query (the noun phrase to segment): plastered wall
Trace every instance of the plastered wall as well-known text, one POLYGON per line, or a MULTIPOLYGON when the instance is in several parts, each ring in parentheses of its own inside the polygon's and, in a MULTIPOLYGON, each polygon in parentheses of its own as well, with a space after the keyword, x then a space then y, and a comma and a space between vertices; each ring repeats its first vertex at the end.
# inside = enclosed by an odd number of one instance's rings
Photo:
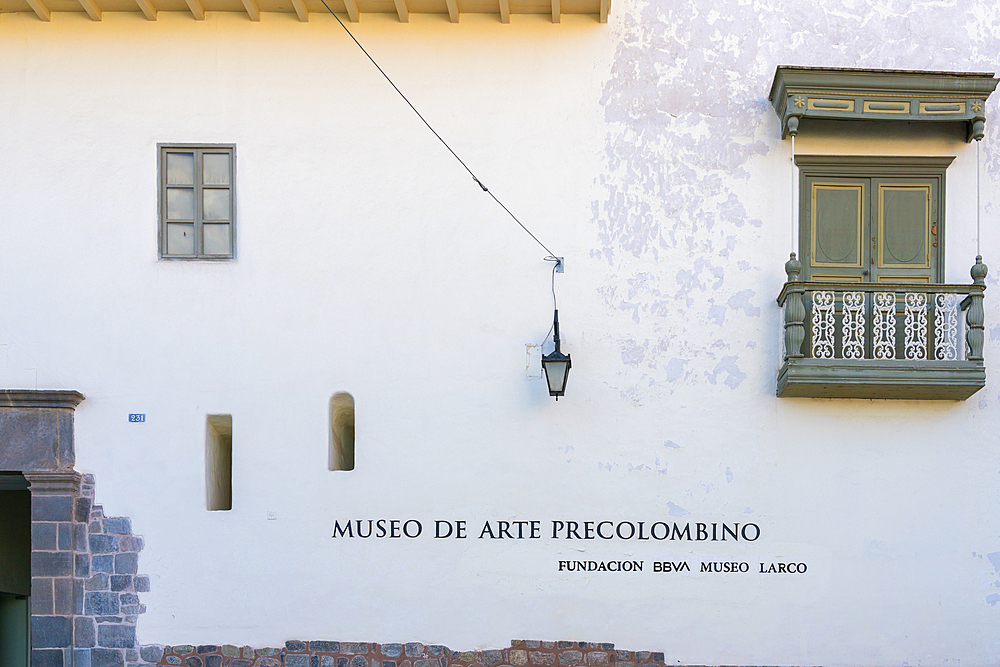
MULTIPOLYGON (((475 185, 328 17, 209 15, 204 23, 170 11, 149 23, 137 14, 54 14, 50 25, 22 13, 0 15, 0 382, 9 387, 77 389, 88 397, 76 411, 77 469, 101 479, 97 501, 145 538, 139 569, 151 577, 136 635, 141 644, 275 646, 304 636, 366 642, 417 641, 463 649, 502 648, 518 637, 597 642, 664 652, 668 662, 720 664, 989 664, 997 662, 1000 564, 996 385, 961 403, 775 399, 781 314, 775 302, 791 243, 790 151, 766 98, 776 64, 990 71, 1000 50, 990 3, 635 2, 616 0, 606 27, 590 17, 513 17, 509 26, 487 17, 364 17, 352 30, 474 171, 567 265, 556 281, 564 345, 574 364, 565 399, 552 401, 535 369, 525 370, 526 344, 540 344, 551 322, 550 268, 541 249, 475 185), (237 260, 223 263, 157 262, 156 143, 214 142, 236 144, 237 260), (754 541, 552 539, 553 520, 757 524, 754 541), (233 415, 233 510, 205 510, 205 415, 233 415), (329 398, 341 390, 356 400, 356 470, 328 471, 329 398), (331 537, 337 520, 420 520, 424 533, 413 539, 331 537), (478 539, 485 522, 536 520, 544 528, 537 539, 478 539), (644 561, 642 573, 559 571, 559 561, 644 561), (434 521, 467 521, 468 538, 434 539, 434 521), (760 574, 760 563, 808 563, 794 576, 760 574), (750 572, 702 573, 702 562, 747 562, 750 572), (692 572, 652 572, 656 562, 689 562, 692 572)), ((975 257, 975 151, 958 132, 820 133, 798 138, 797 152, 956 156, 948 177, 946 273, 964 283, 975 257)), ((996 100, 990 100, 982 160, 982 255, 995 266, 997 185, 996 100)), ((987 373, 997 369, 1000 303, 986 290, 987 373)))

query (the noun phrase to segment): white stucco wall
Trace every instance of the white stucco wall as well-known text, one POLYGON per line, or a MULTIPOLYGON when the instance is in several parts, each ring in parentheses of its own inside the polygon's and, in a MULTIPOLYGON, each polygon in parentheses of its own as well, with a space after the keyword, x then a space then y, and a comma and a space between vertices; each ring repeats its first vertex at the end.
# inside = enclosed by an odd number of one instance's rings
MULTIPOLYGON (((418 121, 330 17, 211 15, 203 22, 165 11, 152 23, 135 14, 54 14, 50 25, 23 14, 0 15, 0 385, 78 389, 88 397, 77 411, 77 469, 96 474, 98 499, 108 514, 129 516, 146 543, 139 569, 153 578, 138 628, 141 642, 273 645, 288 638, 435 642, 458 648, 506 646, 511 638, 578 639, 656 650, 681 663, 994 665, 1000 658, 999 394, 995 381, 964 403, 775 399, 780 313, 775 303, 790 245, 790 148, 766 99, 776 64, 981 71, 995 67, 997 10, 988 3, 737 3, 616 0, 607 27, 590 17, 520 17, 463 16, 460 24, 416 14, 409 24, 367 14, 352 30, 481 179, 568 265, 557 286, 565 347, 575 361, 566 398, 555 403, 525 371, 525 343, 539 343, 551 321, 546 254, 487 198, 418 121), (157 261, 156 143, 219 142, 237 145, 237 261, 221 263, 157 261), (757 523, 762 535, 754 543, 548 540, 553 519, 757 523), (468 520, 471 540, 331 540, 334 520, 370 518, 468 520), (205 414, 233 415, 233 510, 205 511, 205 414), (352 472, 327 471, 328 399, 336 391, 352 392, 357 404, 357 468, 352 472), (809 573, 795 577, 652 573, 652 561, 805 562, 809 573), (558 559, 645 559, 640 575, 558 573, 558 559), (485 520, 542 520, 544 540, 475 540, 485 520)), ((954 155, 947 182, 947 276, 965 283, 975 255, 975 149, 956 135, 901 132, 888 136, 800 136, 799 153, 954 155)), ((991 100, 983 153, 983 256, 996 265, 998 183, 997 100, 991 100)), ((988 290, 986 361, 991 378, 999 369, 1000 307, 988 290)))

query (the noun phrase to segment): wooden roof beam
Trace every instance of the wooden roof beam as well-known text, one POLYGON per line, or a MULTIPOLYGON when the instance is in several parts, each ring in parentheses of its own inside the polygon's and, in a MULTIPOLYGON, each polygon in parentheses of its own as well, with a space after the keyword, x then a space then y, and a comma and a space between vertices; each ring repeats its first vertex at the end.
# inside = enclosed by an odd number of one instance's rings
POLYGON ((147 19, 148 20, 153 21, 157 20, 157 10, 149 0, 136 0, 137 4, 147 19))
POLYGON ((457 0, 446 0, 446 2, 450 20, 450 22, 455 23, 459 23, 459 12, 457 4, 457 0))
POLYGON ((194 18, 200 21, 205 20, 205 11, 203 6, 199 0, 185 0, 194 18))
POLYGON ((560 0, 551 0, 551 13, 552 17, 551 19, 553 23, 560 23, 561 19, 561 15, 560 0))
POLYGON ((405 0, 393 0, 399 17, 400 22, 408 23, 409 19, 409 11, 406 4, 405 0))
POLYGON ((309 13, 307 8, 304 3, 304 0, 291 0, 294 9, 297 15, 300 22, 309 22, 309 13))
POLYGON ((93 21, 102 21, 102 9, 96 4, 95 0, 78 0, 84 9, 93 21))
POLYGON ((499 5, 500 17, 501 23, 505 24, 509 24, 510 20, 509 0, 499 0, 499 5))
POLYGON ((42 0, 26 0, 39 19, 46 22, 50 22, 51 18, 51 13, 47 6, 43 2, 42 0))
POLYGON ((260 12, 258 6, 254 0, 242 0, 245 9, 251 21, 260 21, 260 12))
POLYGON ((355 23, 359 21, 359 14, 357 6, 356 0, 344 0, 344 5, 349 17, 350 21, 355 23))
POLYGON ((600 23, 607 23, 610 6, 610 0, 600 0, 600 17, 599 19, 600 23))

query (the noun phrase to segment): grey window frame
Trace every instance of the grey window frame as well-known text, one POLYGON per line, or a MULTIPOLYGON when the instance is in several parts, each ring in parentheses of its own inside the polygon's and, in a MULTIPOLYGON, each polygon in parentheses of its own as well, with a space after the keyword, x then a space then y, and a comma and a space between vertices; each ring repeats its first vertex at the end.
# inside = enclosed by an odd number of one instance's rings
MULTIPOLYGON (((802 280, 812 280, 811 253, 812 230, 811 221, 810 179, 835 178, 854 179, 910 179, 933 182, 935 195, 931 205, 931 218, 935 228, 933 235, 934 270, 929 283, 943 283, 945 274, 945 245, 946 233, 945 214, 946 192, 946 172, 955 157, 950 156, 895 156, 795 155, 795 162, 799 169, 799 253, 803 266, 802 280)), ((870 188, 868 196, 874 196, 870 188)), ((867 244, 867 237, 861 240, 867 244)))
POLYGON ((237 230, 236 229, 237 215, 235 194, 237 174, 236 144, 190 143, 157 143, 158 212, 158 256, 160 260, 171 261, 232 261, 236 259, 237 230), (194 153, 194 216, 192 221, 195 238, 194 243, 196 252, 192 254, 169 254, 167 243, 167 192, 168 188, 166 162, 168 153, 194 153), (207 187, 202 181, 202 162, 199 158, 206 153, 227 153, 229 157, 229 219, 227 223, 229 227, 229 251, 224 254, 208 254, 203 252, 203 225, 213 223, 203 219, 202 193, 207 187))

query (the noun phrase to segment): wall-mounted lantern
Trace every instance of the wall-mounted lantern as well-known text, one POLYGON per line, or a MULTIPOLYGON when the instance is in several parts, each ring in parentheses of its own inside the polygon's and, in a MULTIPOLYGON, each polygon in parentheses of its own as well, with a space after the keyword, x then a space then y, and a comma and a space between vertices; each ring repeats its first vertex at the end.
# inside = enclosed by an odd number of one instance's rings
POLYGON ((571 363, 570 355, 561 354, 558 315, 558 310, 555 310, 553 328, 554 351, 542 357, 542 363, 549 389, 550 396, 559 397, 564 395, 571 363))

